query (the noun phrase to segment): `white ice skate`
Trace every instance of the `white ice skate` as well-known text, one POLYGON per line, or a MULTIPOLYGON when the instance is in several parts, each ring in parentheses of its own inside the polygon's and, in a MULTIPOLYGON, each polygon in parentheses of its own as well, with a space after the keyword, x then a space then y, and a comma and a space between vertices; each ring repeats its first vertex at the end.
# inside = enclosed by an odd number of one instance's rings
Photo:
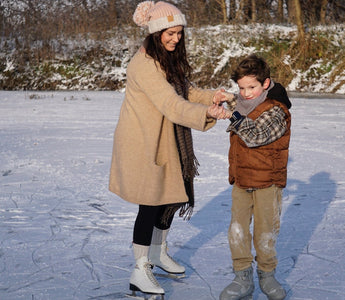
MULTIPOLYGON (((160 295, 162 300, 164 297, 164 290, 159 284, 152 272, 152 266, 149 261, 147 256, 143 256, 136 261, 136 265, 131 275, 130 280, 130 289, 132 292, 131 296, 136 297, 136 292, 138 291, 147 294, 160 295)), ((144 299, 146 298, 141 298, 144 299)))
POLYGON ((179 264, 172 258, 168 255, 167 250, 167 243, 165 240, 163 243, 158 245, 152 244, 151 245, 149 251, 149 258, 152 264, 160 268, 166 272, 172 274, 181 274, 185 273, 185 267, 179 264))

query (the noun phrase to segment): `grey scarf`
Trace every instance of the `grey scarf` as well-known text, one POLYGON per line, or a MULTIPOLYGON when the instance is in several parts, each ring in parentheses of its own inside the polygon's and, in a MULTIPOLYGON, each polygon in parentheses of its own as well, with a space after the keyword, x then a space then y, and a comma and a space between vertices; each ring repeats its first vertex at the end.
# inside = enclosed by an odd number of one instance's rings
POLYGON ((269 90, 273 88, 274 84, 273 80, 270 80, 270 84, 269 86, 260 96, 256 98, 251 100, 247 100, 243 98, 241 94, 236 95, 237 97, 237 102, 235 110, 236 110, 242 115, 246 116, 251 112, 260 104, 265 101, 266 98, 269 90))

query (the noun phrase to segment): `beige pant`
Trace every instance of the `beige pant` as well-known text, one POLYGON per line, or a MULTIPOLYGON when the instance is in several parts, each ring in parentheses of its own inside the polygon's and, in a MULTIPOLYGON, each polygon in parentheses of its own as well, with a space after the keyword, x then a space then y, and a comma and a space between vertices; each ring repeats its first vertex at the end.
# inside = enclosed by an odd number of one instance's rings
POLYGON ((238 271, 243 270, 251 266, 253 260, 253 256, 251 252, 252 246, 252 236, 250 230, 250 225, 254 215, 253 234, 253 239, 256 255, 257 266, 261 271, 269 272, 275 269, 277 265, 276 251, 275 248, 277 238, 279 233, 280 224, 282 189, 274 186, 249 192, 234 185, 232 192, 231 224, 229 228, 228 235, 233 263, 233 270, 238 271))

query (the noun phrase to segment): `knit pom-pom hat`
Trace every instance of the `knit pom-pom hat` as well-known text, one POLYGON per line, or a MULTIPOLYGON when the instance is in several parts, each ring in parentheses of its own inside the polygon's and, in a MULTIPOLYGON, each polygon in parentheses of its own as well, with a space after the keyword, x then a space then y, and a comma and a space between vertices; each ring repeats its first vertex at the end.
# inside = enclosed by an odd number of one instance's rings
POLYGON ((187 24, 185 17, 178 8, 171 4, 167 3, 163 1, 160 1, 155 4, 154 1, 145 1, 140 3, 139 3, 133 15, 133 19, 136 24, 141 27, 148 27, 150 34, 172 27, 179 26, 179 25, 186 26, 187 24))

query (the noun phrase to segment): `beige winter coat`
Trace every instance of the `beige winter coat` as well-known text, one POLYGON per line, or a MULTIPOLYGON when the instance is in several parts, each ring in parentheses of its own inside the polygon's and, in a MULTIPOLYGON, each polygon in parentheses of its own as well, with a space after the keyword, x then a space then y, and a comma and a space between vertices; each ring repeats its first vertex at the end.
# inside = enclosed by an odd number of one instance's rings
POLYGON ((115 130, 109 187, 111 191, 129 202, 147 205, 161 205, 165 204, 187 202, 188 198, 185 192, 178 152, 175 139, 173 123, 180 124, 187 127, 202 131, 206 131, 215 125, 215 120, 206 117, 207 105, 212 104, 212 99, 215 91, 191 88, 189 92, 189 101, 185 100, 177 94, 172 86, 168 83, 162 70, 156 66, 154 60, 139 50, 129 63, 127 71, 127 84, 125 98, 122 104, 119 120, 115 130))

